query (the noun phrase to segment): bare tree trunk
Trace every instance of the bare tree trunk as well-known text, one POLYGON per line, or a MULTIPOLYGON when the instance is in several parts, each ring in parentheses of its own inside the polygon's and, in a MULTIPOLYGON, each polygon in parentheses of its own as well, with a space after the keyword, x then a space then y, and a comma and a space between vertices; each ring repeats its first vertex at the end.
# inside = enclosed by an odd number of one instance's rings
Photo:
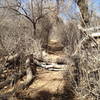
POLYGON ((83 20, 84 21, 80 21, 83 23, 81 23, 84 28, 85 25, 89 25, 89 18, 88 5, 88 0, 78 0, 77 5, 78 5, 82 16, 81 16, 83 20))
POLYGON ((34 33, 33 32, 34 36, 34 40, 36 37, 36 23, 33 23, 34 33))

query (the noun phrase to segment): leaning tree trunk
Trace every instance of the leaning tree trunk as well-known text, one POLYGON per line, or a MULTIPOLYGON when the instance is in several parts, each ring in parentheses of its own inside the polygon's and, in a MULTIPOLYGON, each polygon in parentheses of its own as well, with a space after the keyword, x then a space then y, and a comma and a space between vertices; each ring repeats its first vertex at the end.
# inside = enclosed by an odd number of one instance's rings
POLYGON ((89 25, 89 18, 88 5, 88 0, 78 0, 77 3, 77 4, 79 7, 81 14, 82 19, 81 23, 84 28, 86 26, 84 25, 89 25))

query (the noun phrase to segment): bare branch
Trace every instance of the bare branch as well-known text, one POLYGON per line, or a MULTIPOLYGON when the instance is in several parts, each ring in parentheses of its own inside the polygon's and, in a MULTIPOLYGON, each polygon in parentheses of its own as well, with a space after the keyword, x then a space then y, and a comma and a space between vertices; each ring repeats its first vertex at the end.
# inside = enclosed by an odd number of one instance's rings
POLYGON ((89 31, 93 31, 100 30, 100 26, 93 27, 89 28, 84 28, 80 25, 78 25, 78 28, 81 30, 85 32, 89 31))

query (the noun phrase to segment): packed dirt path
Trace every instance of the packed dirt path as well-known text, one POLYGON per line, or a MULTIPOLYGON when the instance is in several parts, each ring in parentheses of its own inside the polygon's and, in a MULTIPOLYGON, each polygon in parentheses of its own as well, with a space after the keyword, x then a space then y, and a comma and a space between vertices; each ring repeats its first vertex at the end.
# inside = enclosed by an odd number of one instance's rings
MULTIPOLYGON (((49 71, 45 69, 41 68, 38 68, 37 70, 37 74, 36 78, 32 84, 30 85, 28 89, 21 91, 20 91, 16 94, 17 100, 74 100, 74 96, 70 89, 70 86, 68 80, 64 79, 64 71, 49 71)), ((54 54, 50 54, 50 60, 51 58, 53 62, 53 58, 55 61, 55 57, 56 59, 58 58, 60 58, 58 57, 62 55, 57 54, 59 55, 54 54)))
POLYGON ((66 82, 66 80, 64 80, 63 76, 63 72, 61 71, 57 72, 51 71, 47 71, 42 69, 38 69, 38 73, 37 77, 30 87, 26 90, 21 91, 21 93, 16 94, 16 97, 20 99, 18 100, 73 100, 73 94, 71 93, 69 83, 66 82))

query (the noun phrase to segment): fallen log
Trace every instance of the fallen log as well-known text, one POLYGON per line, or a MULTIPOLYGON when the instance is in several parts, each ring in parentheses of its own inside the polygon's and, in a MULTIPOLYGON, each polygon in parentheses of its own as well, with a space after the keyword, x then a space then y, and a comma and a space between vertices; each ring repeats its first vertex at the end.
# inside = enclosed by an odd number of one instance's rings
POLYGON ((61 65, 62 64, 50 63, 52 64, 47 64, 47 61, 46 63, 44 62, 39 62, 38 60, 34 60, 34 64, 38 66, 36 67, 46 68, 44 69, 55 71, 61 71, 66 69, 64 68, 68 65, 65 64, 61 65))
POLYGON ((32 58, 32 56, 33 56, 33 59, 31 59, 29 58, 26 60, 26 66, 30 66, 30 63, 33 63, 33 68, 35 68, 34 70, 36 69, 35 66, 40 67, 46 69, 46 70, 51 70, 51 71, 62 71, 62 70, 65 70, 65 66, 66 66, 66 64, 57 64, 57 63, 51 63, 43 59, 39 59, 39 58, 34 57, 32 54, 31 57, 32 58), (32 61, 33 60, 33 61, 32 61))
MULTIPOLYGON (((29 57, 26 59, 26 66, 30 66, 31 63, 33 63, 33 67, 35 64, 37 67, 41 67, 47 69, 48 70, 57 71, 64 70, 64 66, 65 68, 66 64, 61 64, 51 63, 45 60, 44 62, 44 59, 40 59, 35 57, 31 54, 27 56, 29 57)), ((15 55, 7 57, 6 58, 6 62, 4 66, 9 68, 10 65, 16 62, 16 64, 19 58, 20 58, 20 54, 15 54, 15 55)))

